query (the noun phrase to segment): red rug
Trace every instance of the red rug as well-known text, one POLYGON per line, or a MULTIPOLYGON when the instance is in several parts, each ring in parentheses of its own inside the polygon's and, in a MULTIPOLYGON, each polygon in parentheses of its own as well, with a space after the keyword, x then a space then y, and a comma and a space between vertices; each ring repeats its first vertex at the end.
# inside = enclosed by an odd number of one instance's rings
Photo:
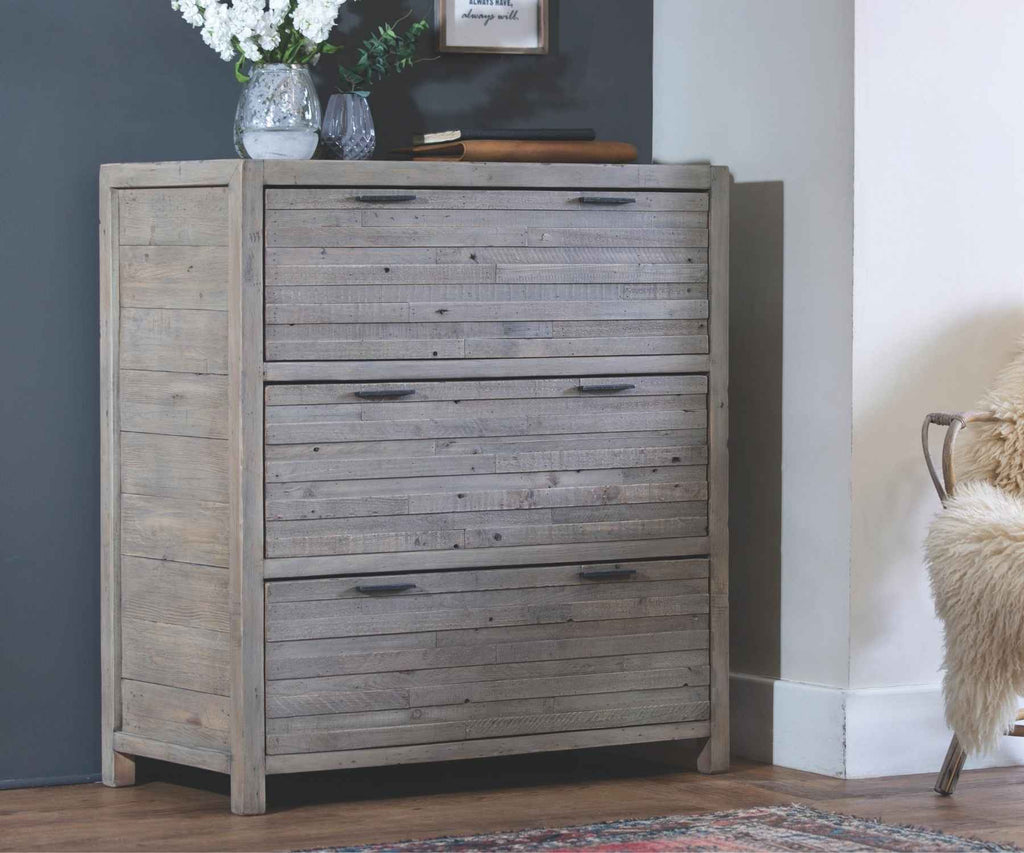
POLYGON ((872 820, 821 811, 798 804, 696 815, 684 815, 602 823, 556 829, 535 829, 512 832, 349 847, 321 848, 314 853, 370 853, 388 851, 399 853, 449 853, 453 851, 575 851, 710 851, 1015 851, 1019 849, 909 826, 891 825, 872 820))

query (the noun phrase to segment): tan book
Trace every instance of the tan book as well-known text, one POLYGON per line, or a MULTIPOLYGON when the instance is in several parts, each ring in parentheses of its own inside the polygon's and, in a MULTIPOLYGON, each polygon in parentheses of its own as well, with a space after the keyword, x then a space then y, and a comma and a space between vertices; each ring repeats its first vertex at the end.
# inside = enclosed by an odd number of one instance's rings
POLYGON ((595 163, 631 163, 637 160, 637 150, 632 144, 619 142, 591 141, 489 140, 466 140, 457 142, 417 146, 398 150, 402 153, 412 154, 414 160, 484 162, 595 163))

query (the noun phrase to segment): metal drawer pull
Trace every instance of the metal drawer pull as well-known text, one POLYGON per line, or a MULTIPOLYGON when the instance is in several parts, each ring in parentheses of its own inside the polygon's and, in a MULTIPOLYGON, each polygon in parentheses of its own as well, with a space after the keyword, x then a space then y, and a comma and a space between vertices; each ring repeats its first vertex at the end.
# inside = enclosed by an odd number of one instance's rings
POLYGON ((635 389, 636 385, 628 383, 617 383, 615 384, 606 384, 583 386, 578 386, 579 393, 605 393, 616 392, 635 389))
POLYGON ((410 396, 417 392, 413 389, 372 389, 370 390, 363 390, 354 392, 356 396, 365 399, 395 399, 410 396))
POLYGON ((635 198, 615 196, 614 197, 596 196, 581 196, 578 200, 580 204, 593 205, 623 205, 637 203, 635 198))
POLYGON ((581 579, 592 580, 602 580, 634 578, 637 574, 637 569, 631 569, 615 568, 617 569, 599 570, 586 570, 580 571, 579 575, 581 579))
POLYGON ((391 584, 365 585, 356 586, 356 591, 363 594, 398 593, 410 590, 416 588, 416 585, 412 583, 395 583, 391 584))
POLYGON ((355 200, 359 202, 370 203, 396 203, 413 201, 417 199, 416 195, 412 194, 398 195, 400 194, 382 195, 374 195, 359 195, 355 196, 355 200))

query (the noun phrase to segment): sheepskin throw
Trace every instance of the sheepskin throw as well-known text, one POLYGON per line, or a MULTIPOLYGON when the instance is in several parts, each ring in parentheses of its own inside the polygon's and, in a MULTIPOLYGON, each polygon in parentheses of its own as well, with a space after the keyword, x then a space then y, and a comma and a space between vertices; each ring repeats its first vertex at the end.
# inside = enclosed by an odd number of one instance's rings
POLYGON ((1013 726, 1018 708, 1018 695, 1024 694, 1024 352, 1003 370, 979 408, 996 414, 1002 422, 973 424, 963 434, 954 462, 959 481, 954 495, 932 523, 925 546, 936 610, 945 628, 944 691, 947 721, 968 753, 989 752, 997 746, 1000 737, 1013 726))
POLYGON ((954 465, 959 481, 979 480, 991 483, 1013 494, 1024 497, 1024 340, 1020 352, 998 375, 993 387, 979 404, 978 410, 994 413, 1001 420, 994 422, 973 424, 963 432, 957 446, 954 465))
POLYGON ((947 721, 968 753, 991 751, 1016 718, 1017 695, 1024 692, 1024 500, 990 484, 978 481, 963 483, 930 528, 926 546, 936 610, 945 625, 944 691, 947 721))

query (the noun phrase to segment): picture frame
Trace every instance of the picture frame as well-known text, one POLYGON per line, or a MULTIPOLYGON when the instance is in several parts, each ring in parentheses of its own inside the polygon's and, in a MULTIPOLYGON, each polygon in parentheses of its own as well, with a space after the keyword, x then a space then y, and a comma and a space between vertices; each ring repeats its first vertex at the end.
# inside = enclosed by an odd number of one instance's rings
POLYGON ((549 0, 435 0, 435 20, 437 35, 437 51, 444 53, 511 54, 548 54, 550 38, 549 0))

